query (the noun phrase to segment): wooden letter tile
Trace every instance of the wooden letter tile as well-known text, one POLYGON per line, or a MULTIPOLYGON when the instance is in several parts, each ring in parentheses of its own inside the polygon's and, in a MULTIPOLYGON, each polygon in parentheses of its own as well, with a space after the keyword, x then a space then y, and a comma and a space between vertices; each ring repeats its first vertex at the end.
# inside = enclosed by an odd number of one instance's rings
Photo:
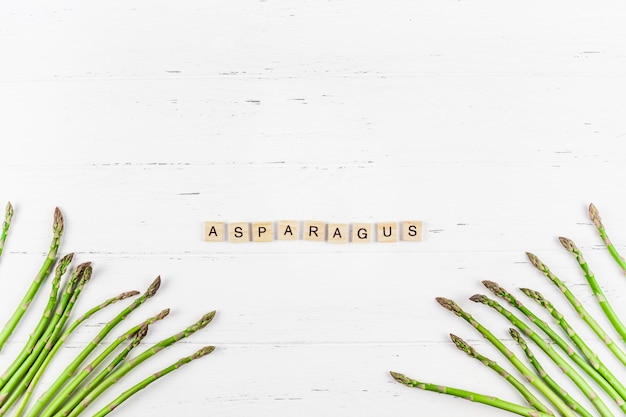
POLYGON ((398 231, 398 226, 396 222, 385 222, 381 223, 377 223, 377 242, 397 242, 399 234, 398 231))
POLYGON ((299 231, 298 230, 298 226, 299 222, 297 221, 283 220, 279 222, 278 233, 278 240, 297 240, 299 231))
POLYGON ((304 236, 304 240, 315 241, 325 241, 325 226, 324 222, 318 221, 313 221, 309 220, 304 222, 304 228, 303 232, 304 236))
POLYGON ((352 230, 351 239, 353 243, 370 243, 371 239, 372 229, 371 224, 365 223, 353 223, 352 226, 352 230))
POLYGON ((402 221, 402 241, 422 241, 422 221, 402 221))
POLYGON ((256 222, 252 224, 252 242, 269 242, 273 241, 273 222, 256 222))
POLYGON ((221 242, 225 240, 224 223, 222 222, 204 222, 204 240, 208 242, 221 242))
POLYGON ((249 229, 249 223, 245 222, 238 223, 229 223, 229 230, 230 242, 236 243, 245 242, 250 242, 249 229))
POLYGON ((348 224, 336 224, 332 223, 327 225, 328 243, 348 243, 348 224))

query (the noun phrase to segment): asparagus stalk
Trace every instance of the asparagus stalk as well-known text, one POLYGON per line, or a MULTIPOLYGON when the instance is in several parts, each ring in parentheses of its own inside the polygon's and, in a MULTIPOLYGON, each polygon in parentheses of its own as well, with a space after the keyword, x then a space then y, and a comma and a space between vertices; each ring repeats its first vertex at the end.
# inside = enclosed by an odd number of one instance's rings
POLYGON ((593 415, 589 412, 563 389, 559 385, 544 369, 520 334, 516 329, 510 328, 509 333, 522 349, 526 355, 529 361, 536 371, 538 376, 542 378, 551 389, 564 400, 567 405, 583 417, 593 417, 593 415))
MULTIPOLYGON (((57 266, 54 279, 53 279, 48 303, 39 322, 31 334, 26 344, 10 366, 0 377, 0 390, 33 350, 37 342, 46 329, 51 316, 56 306, 59 287, 61 279, 73 257, 73 253, 63 257, 57 266)), ((78 267, 74 275, 74 280, 76 275, 82 273, 82 268, 78 267)))
POLYGON ((574 413, 541 379, 537 378, 531 370, 527 367, 497 338, 486 328, 477 321, 468 313, 463 310, 453 301, 442 297, 435 298, 440 305, 462 318, 471 325, 497 348, 527 380, 539 390, 558 410, 564 417, 575 417, 574 413))
POLYGON ((0 351, 16 327, 43 283, 44 279, 50 271, 51 267, 54 262, 59 248, 60 242, 64 227, 64 221, 61 212, 57 206, 54 213, 53 228, 53 238, 47 255, 42 266, 37 274, 20 303, 0 333, 0 351))
MULTIPOLYGON (((491 281, 482 281, 483 285, 487 288, 495 295, 505 300, 511 305, 521 312, 533 323, 538 327, 551 339, 584 371, 611 397, 620 408, 626 413, 626 404, 623 399, 626 399, 626 390, 619 380, 597 357, 589 359, 589 362, 582 357, 557 333, 544 321, 538 317, 515 297, 496 283, 491 281)), ((564 327, 567 333, 577 336, 573 330, 564 327)))
POLYGON ((589 214, 590 218, 594 224, 600 235, 605 245, 613 258, 625 274, 626 272, 626 263, 614 246, 607 235, 606 230, 602 222, 601 218, 597 209, 593 204, 589 204, 589 214))
POLYGON ((25 382, 23 378, 28 372, 42 351, 47 347, 51 347, 55 339, 57 338, 69 316, 77 299, 86 283, 90 280, 92 272, 92 266, 88 265, 80 270, 79 274, 73 274, 72 278, 67 285, 60 303, 50 324, 46 330, 46 332, 37 342, 33 350, 28 356, 24 362, 22 362, 16 372, 12 375, 10 379, 0 391, 0 405, 4 404, 12 391, 22 383, 25 382), (77 279, 78 283, 74 285, 77 279))
POLYGON ((153 346, 127 362, 121 367, 112 373, 91 391, 71 412, 68 416, 73 417, 80 415, 91 402, 119 380, 130 371, 140 364, 160 351, 182 339, 187 337, 206 326, 211 322, 215 315, 215 310, 206 314, 197 322, 178 333, 159 342, 153 346))
MULTIPOLYGON (((416 380, 411 379, 402 374, 395 372, 390 372, 391 376, 398 382, 409 387, 450 395, 466 399, 470 401, 484 404, 526 417, 548 417, 550 414, 543 413, 532 408, 526 407, 490 396, 457 388, 421 382, 416 380)), ((101 417, 96 414, 95 416, 101 417)))
POLYGON ((116 369, 120 363, 122 363, 134 348, 137 347, 143 337, 140 338, 135 337, 125 348, 122 352, 121 352, 97 375, 79 392, 72 396, 70 400, 74 405, 70 408, 72 409, 87 395, 92 391, 94 387, 98 385, 116 369))
POLYGON ((531 407, 549 415, 554 415, 554 413, 548 408, 522 383, 494 361, 478 353, 475 349, 462 339, 454 334, 450 334, 451 339, 459 350, 463 351, 471 357, 476 359, 500 375, 516 389, 517 389, 531 407))
POLYGON ((5 212, 5 216, 0 237, 0 257, 3 251, 12 219, 14 213, 14 209, 9 201, 6 206, 5 212))
POLYGON ((200 358, 209 354, 215 350, 214 346, 206 346, 190 356, 182 358, 175 363, 148 377, 124 392, 107 405, 92 416, 93 417, 104 417, 137 392, 145 388, 150 384, 154 382, 158 379, 177 369, 193 360, 200 358))
POLYGON ((76 389, 92 372, 96 368, 119 346, 126 340, 130 338, 134 340, 138 339, 136 343, 145 337, 149 325, 166 317, 171 310, 165 309, 155 316, 148 319, 142 323, 133 327, 120 336, 102 352, 76 376, 70 382, 60 393, 56 395, 54 399, 44 412, 41 417, 49 417, 62 407, 63 403, 65 403, 76 389))
MULTIPOLYGON (((138 346, 141 341, 147 334, 148 328, 148 324, 144 324, 135 334, 131 340, 123 350, 111 361, 107 367, 103 370, 86 386, 79 392, 69 398, 55 399, 54 403, 46 409, 47 415, 53 415, 56 417, 67 416, 92 390, 96 386, 110 374, 129 354, 134 348, 138 346), (60 409, 53 410, 55 404, 62 406, 60 409)), ((87 366, 91 368, 96 367, 93 363, 87 366)))
POLYGON ((111 331, 134 310, 141 305, 148 299, 155 295, 159 288, 161 281, 160 277, 157 277, 145 292, 107 324, 103 328, 98 334, 75 358, 44 393, 40 397, 26 415, 26 417, 40 417, 41 413, 46 405, 50 402, 56 393, 58 392, 68 379, 72 377, 78 368, 106 335, 111 331))
POLYGON ((498 302, 480 294, 477 294, 469 298, 473 301, 487 305, 497 311, 528 336, 544 351, 575 384, 601 414, 601 415, 609 417, 614 415, 602 400, 584 378, 566 361, 548 344, 535 332, 531 328, 518 318, 511 312, 503 307, 498 302))
POLYGON ((74 331, 77 327, 97 312, 114 303, 139 294, 139 291, 128 291, 111 298, 96 306, 89 310, 80 317, 74 321, 55 343, 51 349, 47 354, 43 353, 39 356, 35 366, 30 370, 21 387, 22 391, 26 391, 13 417, 19 417, 23 415, 34 390, 48 365, 66 340, 74 331), (41 359, 41 365, 37 365, 41 359))
POLYGON ((604 313, 624 342, 626 342, 626 327, 615 312, 603 292, 588 264, 579 248, 575 245, 573 241, 564 237, 559 237, 560 243, 574 256, 599 304, 604 313))
POLYGON ((549 270, 549 268, 534 255, 530 253, 527 253, 528 257, 533 265, 554 283, 561 291, 580 316, 589 326, 594 332, 607 346, 620 361, 626 366, 626 354, 619 348, 602 328, 587 311, 580 302, 560 279, 549 270))

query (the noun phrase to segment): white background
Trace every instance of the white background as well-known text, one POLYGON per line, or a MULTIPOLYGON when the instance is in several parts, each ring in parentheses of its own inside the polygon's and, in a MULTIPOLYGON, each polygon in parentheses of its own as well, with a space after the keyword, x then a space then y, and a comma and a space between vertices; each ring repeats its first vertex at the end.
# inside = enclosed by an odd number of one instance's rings
MULTIPOLYGON (((93 261, 94 277, 77 308, 81 311, 123 290, 143 290, 158 273, 165 280, 159 295, 126 320, 135 323, 169 306, 172 315, 154 326, 145 343, 151 344, 193 322, 207 310, 219 310, 210 327, 145 363, 89 410, 95 411, 133 382, 208 343, 218 347, 213 354, 162 379, 129 401, 116 415, 262 416, 505 415, 485 406, 404 387, 388 377, 391 369, 419 379, 471 389, 519 402, 519 397, 488 369, 455 349, 447 337, 453 331, 505 366, 505 360, 465 323, 436 305, 434 296, 453 297, 515 349, 504 320, 466 298, 483 290, 479 280, 492 279, 515 292, 520 285, 540 289, 572 316, 572 310, 526 260, 524 251, 535 252, 561 276, 593 311, 597 310, 580 274, 555 237, 566 234, 580 245, 612 301, 623 314, 626 282, 609 258, 585 213, 589 202, 597 204, 616 246, 626 252, 626 201, 624 194, 626 119, 626 8, 622 2, 402 1, 275 1, 173 2, 152 0, 23 2, 1 5, 0 19, 0 199, 12 202, 17 210, 0 268, 2 321, 8 317, 41 263, 49 242, 52 211, 58 204, 68 224, 61 252, 75 252, 77 262, 93 261), (282 218, 334 222, 424 220, 424 241, 341 246, 302 241, 239 245, 203 242, 203 221, 276 221, 282 218)), ((43 305, 45 289, 0 358, 3 366, 26 338, 43 305)), ((119 306, 94 318, 73 337, 63 355, 68 358, 94 335, 119 306)))

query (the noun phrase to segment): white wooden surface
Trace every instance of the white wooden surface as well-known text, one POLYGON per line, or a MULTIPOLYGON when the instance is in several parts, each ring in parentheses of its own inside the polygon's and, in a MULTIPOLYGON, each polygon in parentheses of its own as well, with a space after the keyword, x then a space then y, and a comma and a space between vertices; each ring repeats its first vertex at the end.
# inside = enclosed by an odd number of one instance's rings
MULTIPOLYGON (((165 281, 160 295, 131 317, 135 321, 171 306, 171 317, 155 326, 146 342, 152 343, 188 324, 207 310, 218 309, 218 316, 208 329, 144 365, 126 384, 205 344, 216 344, 216 353, 160 381, 115 412, 119 415, 262 416, 504 415, 484 406, 402 387, 386 373, 393 369, 424 380, 470 388, 520 402, 517 396, 486 368, 457 351, 446 337, 452 331, 485 352, 504 362, 468 325, 436 305, 434 296, 454 297, 511 344, 504 321, 466 299, 482 289, 480 279, 493 279, 513 290, 521 285, 540 289, 567 311, 567 306, 525 259, 524 251, 535 252, 573 286, 574 291, 592 306, 589 291, 556 236, 569 235, 583 249, 609 295, 623 314, 625 281, 611 263, 585 214, 589 201, 597 204, 616 244, 626 253, 626 201, 623 197, 626 127, 626 29, 623 2, 399 1, 233 1, 223 2, 113 1, 68 1, 3 3, 0 12, 0 199, 13 201, 17 213, 0 267, 2 316, 7 318, 31 279, 47 247, 52 209, 60 205, 68 222, 62 252, 76 251, 78 261, 94 261, 95 273, 80 308, 127 289, 142 289, 159 273, 165 281), (424 219, 424 242, 338 246, 306 241, 238 245, 202 242, 202 221, 274 221, 285 218, 349 222, 424 219)), ((75 336, 63 354, 67 358, 98 331, 108 314, 101 314, 75 336)), ((0 356, 3 366, 29 333, 25 324, 0 356)), ((41 296, 24 323, 34 323, 41 296)))

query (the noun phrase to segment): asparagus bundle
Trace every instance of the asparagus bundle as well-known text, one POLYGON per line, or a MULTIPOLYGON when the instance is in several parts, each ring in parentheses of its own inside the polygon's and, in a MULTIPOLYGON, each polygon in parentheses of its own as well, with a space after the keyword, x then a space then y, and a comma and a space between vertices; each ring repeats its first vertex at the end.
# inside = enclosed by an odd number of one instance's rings
MULTIPOLYGON (((82 292, 92 277, 93 270, 89 261, 72 268, 73 254, 69 254, 57 259, 64 228, 64 220, 60 210, 56 208, 54 213, 52 242, 43 263, 22 299, 0 333, 0 349, 9 339, 49 276, 55 263, 56 267, 50 283, 50 293, 40 318, 20 352, 0 376, 0 416, 54 417, 83 415, 90 403, 105 390, 121 384, 122 377, 135 369, 138 365, 157 354, 162 350, 208 325, 215 315, 215 310, 205 314, 200 321, 152 346, 136 357, 132 357, 132 350, 142 343, 150 325, 168 316, 169 308, 133 326, 119 335, 103 349, 99 349, 109 334, 133 312, 155 295, 160 288, 161 278, 157 277, 142 295, 137 291, 126 291, 108 299, 88 310, 76 319, 72 319, 75 306, 82 292), (104 309, 118 302, 134 296, 139 296, 104 325, 94 339, 83 348, 35 402, 31 404, 30 400, 49 365, 71 335, 87 320, 104 309)), ((194 354, 181 359, 124 391, 114 400, 95 415, 101 416, 106 415, 151 383, 190 362, 213 352, 214 346, 206 346, 194 354)), ((10 202, 6 207, 4 222, 0 231, 0 256, 4 249, 14 212, 10 202)))
MULTIPOLYGON (((455 387, 444 386, 417 381, 397 372, 391 372, 393 379, 407 386, 451 395, 482 403, 512 413, 532 417, 552 415, 552 408, 561 416, 578 416, 589 417, 595 415, 610 417, 614 415, 611 407, 602 400, 604 396, 610 399, 619 411, 626 415, 626 388, 596 352, 592 350, 561 312, 538 291, 525 288, 519 289, 526 295, 548 311, 569 340, 567 341, 508 291, 492 281, 483 281, 484 286, 524 315, 520 318, 497 302, 479 293, 471 297, 472 301, 486 305, 497 311, 516 328, 509 329, 509 334, 518 344, 532 370, 528 367, 497 337, 454 301, 441 297, 436 298, 439 304, 463 319, 499 350, 502 354, 519 372, 527 384, 513 377, 511 373, 502 366, 480 354, 474 348, 457 336, 450 335, 456 347, 491 368, 517 389, 526 405, 455 387), (531 342, 542 350, 547 358, 572 380, 588 404, 582 404, 563 389, 563 382, 559 383, 555 376, 549 374, 529 346, 531 342), (544 404, 532 393, 534 388, 548 401, 544 404), (561 355, 553 348, 553 344, 566 355, 561 355), (548 342, 541 336, 540 332, 548 338, 548 342), (591 412, 595 407, 596 415, 591 412)), ((527 253, 530 263, 555 285, 571 305, 580 321, 588 326, 619 362, 626 366, 626 354, 624 348, 614 341, 583 304, 554 272, 534 254, 527 253)), ((574 258, 602 312, 621 340, 626 344, 626 327, 610 303, 580 250, 571 239, 559 237, 560 243, 574 258)), ((589 216, 610 254, 622 271, 626 271, 626 264, 609 238, 596 207, 592 203, 589 207, 589 216)))

